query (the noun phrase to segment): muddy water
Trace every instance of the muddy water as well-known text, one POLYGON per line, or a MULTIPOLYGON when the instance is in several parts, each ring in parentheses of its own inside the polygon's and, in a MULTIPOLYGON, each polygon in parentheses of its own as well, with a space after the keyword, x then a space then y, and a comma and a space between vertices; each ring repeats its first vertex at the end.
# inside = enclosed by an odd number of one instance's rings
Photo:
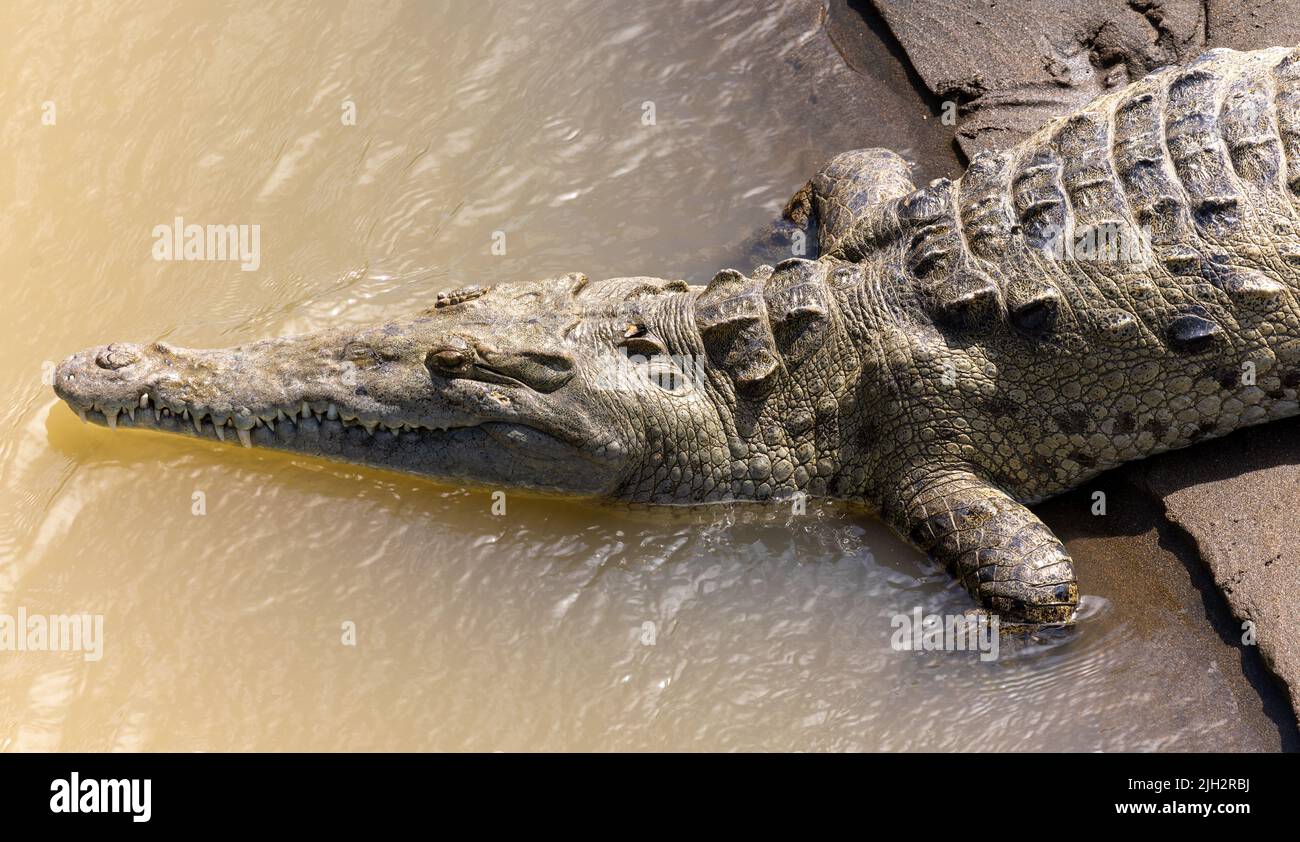
MULTIPOLYGON (((952 171, 946 140, 876 34, 833 9, 839 50, 856 50, 856 74, 839 61, 816 3, 550 1, 543 3, 242 4, 9 4, 0 70, 0 389, 0 613, 102 615, 103 653, 0 651, 0 747, 8 750, 435 749, 933 749, 1270 748, 1279 739, 1234 671, 1235 652, 1211 633, 1184 571, 1160 579, 1083 566, 1084 591, 1107 595, 1072 635, 1003 642, 997 661, 960 653, 901 653, 890 648, 895 613, 960 613, 970 601, 944 574, 864 515, 844 506, 633 509, 509 496, 502 516, 485 493, 265 452, 84 427, 41 384, 49 362, 109 338, 218 346, 418 308, 457 283, 534 278, 566 270, 706 279, 721 265, 744 265, 752 237, 823 158, 854 145, 893 145, 919 162, 923 178, 952 171), (188 223, 260 225, 259 264, 155 261, 153 229, 180 217, 188 223)), ((1074 552, 1104 558, 1104 540, 1072 530, 1074 552)))

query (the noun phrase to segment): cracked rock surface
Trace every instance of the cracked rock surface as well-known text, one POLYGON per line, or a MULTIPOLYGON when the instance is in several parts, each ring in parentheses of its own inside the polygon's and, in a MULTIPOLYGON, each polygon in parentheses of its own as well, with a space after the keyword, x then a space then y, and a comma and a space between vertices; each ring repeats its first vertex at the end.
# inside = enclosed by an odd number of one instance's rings
POLYGON ((1073 110, 1107 90, 1124 85, 1163 65, 1183 63, 1212 47, 1246 50, 1300 43, 1300 3, 1295 0, 1263 0, 1246 4, 1231 0, 1096 0, 1080 3, 1058 0, 933 0, 923 3, 895 0, 863 0, 855 7, 881 18, 932 95, 957 107, 957 142, 967 158, 982 150, 1003 148, 1032 134, 1045 120, 1073 110))
POLYGON ((1297 510, 1300 500, 1300 424, 1288 421, 1247 431, 1190 452, 1160 456, 1145 470, 1148 489, 1163 501, 1166 517, 1189 537, 1238 620, 1253 624, 1258 650, 1270 668, 1286 684, 1293 708, 1300 712, 1300 575, 1300 543, 1297 539, 1297 510))
POLYGON ((908 0, 871 0, 933 95, 957 105, 957 141, 968 158, 981 150, 1002 148, 1029 136, 1048 119, 1075 110, 1103 92, 1126 85, 1158 67, 1186 62, 1205 48, 1205 10, 1198 0, 1155 0, 1151 2, 1042 0, 1014 3, 1003 0, 935 0, 921 4, 908 0))

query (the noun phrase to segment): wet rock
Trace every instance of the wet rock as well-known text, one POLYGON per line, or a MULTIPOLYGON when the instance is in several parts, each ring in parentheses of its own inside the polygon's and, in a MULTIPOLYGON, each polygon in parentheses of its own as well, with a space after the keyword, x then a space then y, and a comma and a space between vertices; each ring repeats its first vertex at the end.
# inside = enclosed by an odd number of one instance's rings
POLYGON ((1146 486, 1163 504, 1166 517, 1191 540, 1238 620, 1252 624, 1260 654, 1273 672, 1285 683, 1295 712, 1300 714, 1300 544, 1296 539, 1296 513, 1300 503, 1300 420, 1290 420, 1241 431, 1219 441, 1158 457, 1144 466, 1146 486))
MULTIPOLYGON (((1161 721, 1186 723, 1186 730, 1172 743, 1153 742, 1141 727, 1133 727, 1119 743, 1127 750, 1271 751, 1300 749, 1300 729, 1286 693, 1255 647, 1241 647, 1240 626, 1190 541, 1165 519, 1161 502, 1144 484, 1144 462, 1107 473, 1083 487, 1034 507, 1035 511, 1061 539, 1075 560, 1084 603, 1100 602, 1111 626, 1119 629, 1126 646, 1141 649, 1148 676, 1178 691, 1153 695, 1146 700, 1161 721), (1108 507, 1104 517, 1093 514, 1095 492, 1104 492, 1108 507), (1212 731, 1202 731, 1193 723, 1208 721, 1219 723, 1212 731)), ((1085 617, 1076 631, 1085 639, 1103 625, 1085 617)), ((1097 727, 1125 729, 1126 725, 1114 722, 1097 727)))
POLYGON ((1244 50, 1300 43, 1300 3, 1295 0, 1252 0, 1248 4, 1236 0, 1208 0, 1208 47, 1227 47, 1244 50))
POLYGON ((1247 4, 1232 0, 1092 0, 1082 3, 1042 0, 1009 3, 996 0, 937 0, 925 4, 901 0, 859 0, 847 3, 869 23, 877 20, 891 35, 932 98, 956 106, 956 141, 968 157, 981 150, 1004 148, 1033 132, 1048 119, 1071 111, 1110 88, 1122 86, 1163 65, 1181 63, 1210 48, 1225 47, 1241 50, 1300 43, 1300 0, 1263 0, 1247 4))
MULTIPOLYGON (((929 93, 878 16, 864 16, 851 0, 795 0, 771 7, 767 29, 779 33, 783 44, 781 62, 756 64, 750 72, 765 77, 764 89, 783 92, 763 104, 769 120, 784 127, 781 136, 792 141, 773 155, 799 157, 798 178, 805 180, 835 155, 848 150, 869 147, 889 148, 902 155, 928 178, 960 174, 962 164, 952 145, 956 128, 942 125, 936 117, 938 101, 929 93)), ((746 269, 795 257, 812 256, 805 245, 794 249, 794 225, 775 219, 770 226, 750 234, 722 264, 746 269)), ((773 208, 777 213, 802 185, 801 179, 780 182, 773 208)))
POLYGON ((1156 68, 1189 60, 1205 48, 1205 15, 1203 5, 1195 0, 1092 0, 1083 4, 1066 0, 1026 0, 1014 3, 996 0, 937 0, 922 4, 909 0, 870 0, 932 93, 957 107, 957 141, 968 158, 980 150, 1004 148, 1036 130, 1047 120, 1074 110, 1102 92, 1137 79, 1156 68))

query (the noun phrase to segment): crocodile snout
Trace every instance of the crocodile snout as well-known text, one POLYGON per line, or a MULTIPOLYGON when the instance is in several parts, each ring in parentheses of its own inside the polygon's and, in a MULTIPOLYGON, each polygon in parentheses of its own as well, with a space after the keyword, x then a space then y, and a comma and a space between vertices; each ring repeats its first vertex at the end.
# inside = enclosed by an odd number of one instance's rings
POLYGON ((56 394, 79 411, 108 407, 116 408, 135 404, 145 389, 158 361, 166 350, 163 345, 149 346, 126 343, 114 343, 104 346, 88 349, 68 357, 56 369, 54 387, 56 394))

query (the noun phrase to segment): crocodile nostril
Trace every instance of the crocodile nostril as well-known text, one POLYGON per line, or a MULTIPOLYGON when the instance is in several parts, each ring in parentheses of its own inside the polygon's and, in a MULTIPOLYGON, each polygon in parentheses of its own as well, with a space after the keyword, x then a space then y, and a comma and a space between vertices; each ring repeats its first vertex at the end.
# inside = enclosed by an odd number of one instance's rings
POLYGON ((127 346, 112 344, 101 350, 96 357, 95 362, 99 368, 109 370, 117 370, 133 364, 140 360, 140 355, 133 349, 127 346))

